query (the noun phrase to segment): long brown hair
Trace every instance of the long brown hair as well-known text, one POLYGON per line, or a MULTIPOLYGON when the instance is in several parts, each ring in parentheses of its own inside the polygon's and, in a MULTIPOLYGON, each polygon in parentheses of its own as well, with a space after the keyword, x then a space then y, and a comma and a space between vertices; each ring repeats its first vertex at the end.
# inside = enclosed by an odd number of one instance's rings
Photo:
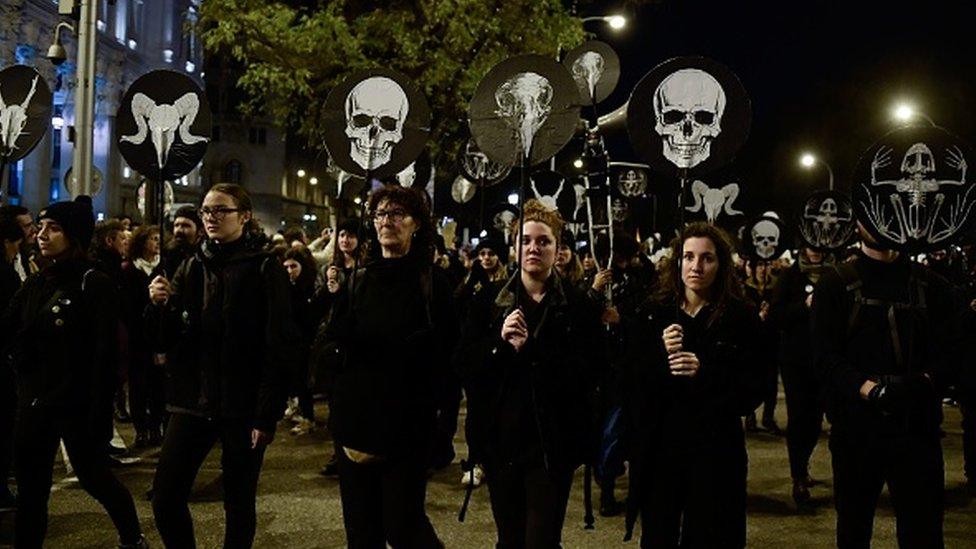
POLYGON ((733 245, 730 236, 720 228, 704 222, 696 222, 688 225, 682 230, 679 236, 670 242, 671 255, 665 259, 661 272, 660 283, 654 295, 655 300, 661 303, 672 303, 682 304, 685 300, 685 288, 681 275, 681 263, 684 243, 691 238, 707 238, 714 244, 718 263, 718 271, 710 290, 709 303, 714 304, 715 308, 709 320, 709 324, 715 321, 731 302, 744 300, 742 288, 735 274, 732 256, 733 245))
POLYGON ((148 225, 144 224, 139 226, 133 233, 127 245, 127 257, 131 262, 144 257, 147 243, 153 234, 159 234, 159 227, 156 225, 148 225))

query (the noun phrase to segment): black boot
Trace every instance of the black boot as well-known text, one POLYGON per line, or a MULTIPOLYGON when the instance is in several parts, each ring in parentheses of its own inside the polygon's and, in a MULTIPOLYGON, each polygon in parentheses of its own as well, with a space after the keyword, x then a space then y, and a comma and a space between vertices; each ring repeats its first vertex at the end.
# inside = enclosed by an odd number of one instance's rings
POLYGON ((623 503, 616 500, 614 492, 614 478, 609 478, 600 482, 600 489, 601 489, 599 514, 603 517, 611 517, 619 515, 623 510, 623 503))

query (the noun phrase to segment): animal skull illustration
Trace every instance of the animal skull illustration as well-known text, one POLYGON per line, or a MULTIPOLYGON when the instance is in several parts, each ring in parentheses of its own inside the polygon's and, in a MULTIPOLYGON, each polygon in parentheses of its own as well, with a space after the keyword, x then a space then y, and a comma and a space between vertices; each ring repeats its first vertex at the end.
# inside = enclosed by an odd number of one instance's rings
POLYGON ((629 169, 622 173, 618 181, 618 189, 623 196, 629 198, 640 197, 646 192, 647 184, 647 176, 641 171, 629 169))
POLYGON ((968 165, 961 150, 957 147, 947 148, 945 164, 951 168, 959 171, 959 179, 936 180, 936 158, 928 144, 919 142, 912 145, 905 151, 900 167, 901 179, 879 180, 877 171, 891 165, 892 149, 883 146, 878 149, 871 163, 871 187, 891 187, 894 192, 888 196, 894 213, 892 217, 886 214, 886 207, 879 198, 872 198, 870 204, 865 204, 869 220, 882 235, 898 243, 906 243, 910 239, 923 240, 931 244, 939 242, 951 236, 964 225, 976 202, 972 194, 972 184, 961 197, 957 197, 956 204, 949 207, 948 218, 940 217, 948 188, 965 186, 968 165), (930 212, 926 205, 930 194, 934 194, 930 212))
POLYGON ((476 191, 476 186, 464 177, 459 175, 452 184, 451 195, 455 202, 462 204, 469 202, 473 198, 476 191))
POLYGON ((622 221, 626 220, 629 214, 629 204, 623 199, 618 197, 614 197, 611 203, 611 217, 612 221, 622 222, 622 221))
POLYGON ((780 229, 775 223, 769 220, 761 220, 752 227, 751 235, 757 256, 762 259, 772 259, 778 245, 780 234, 780 229))
POLYGON ((565 184, 565 179, 560 179, 558 188, 553 195, 542 195, 537 188, 534 180, 530 180, 531 188, 537 200, 549 210, 557 210, 557 202, 558 198, 562 192, 565 184))
POLYGON ((372 170, 389 162, 394 146, 402 140, 404 126, 409 110, 409 102, 405 92, 398 83, 388 77, 376 76, 361 81, 348 94, 345 101, 346 127, 345 133, 350 141, 350 157, 365 170, 372 170))
POLYGON ((524 157, 529 157, 535 135, 546 121, 551 111, 551 104, 554 92, 548 80, 539 74, 531 72, 523 72, 514 76, 497 88, 495 95, 497 107, 495 115, 502 117, 515 134, 524 157))
POLYGON ((478 149, 476 144, 472 138, 466 143, 464 155, 462 157, 463 167, 467 174, 475 179, 476 182, 492 182, 503 177, 509 168, 503 164, 496 163, 491 161, 488 156, 478 149))
POLYGON ((590 101, 595 100, 595 88, 604 73, 605 61, 604 57, 596 51, 587 51, 573 62, 572 69, 573 76, 579 87, 588 91, 590 101))
POLYGON ((397 174, 396 178, 399 184, 403 187, 412 187, 416 180, 417 175, 415 167, 416 162, 413 162, 402 171, 397 174))
POLYGON ((708 73, 698 69, 682 69, 670 75, 661 82, 654 94, 655 130, 662 139, 664 157, 680 168, 693 168, 710 156, 710 144, 721 132, 721 121, 726 105, 726 95, 718 81, 708 73))
POLYGON ((169 153, 178 135, 183 144, 188 145, 209 141, 208 137, 192 135, 190 129, 199 111, 199 97, 190 91, 171 104, 157 104, 149 97, 142 93, 135 93, 131 105, 131 111, 137 127, 137 134, 122 136, 120 140, 139 146, 149 137, 156 151, 158 166, 161 171, 168 161, 169 153))
POLYGON ((30 103, 36 91, 37 83, 39 76, 35 76, 32 82, 31 88, 22 103, 7 105, 0 91, 0 152, 7 153, 17 148, 16 143, 28 120, 28 111, 30 103))
POLYGON ((709 223, 714 223, 724 207, 726 215, 742 215, 741 211, 732 209, 732 205, 739 193, 739 187, 737 183, 730 183, 720 188, 709 188, 703 181, 697 180, 692 183, 692 194, 695 200, 695 204, 685 208, 691 212, 698 212, 704 207, 706 218, 709 223))
POLYGON ((832 197, 826 197, 818 205, 814 199, 810 199, 805 206, 802 219, 799 226, 805 240, 816 248, 835 248, 847 242, 853 234, 854 226, 851 222, 854 218, 849 202, 844 202, 843 207, 832 197))

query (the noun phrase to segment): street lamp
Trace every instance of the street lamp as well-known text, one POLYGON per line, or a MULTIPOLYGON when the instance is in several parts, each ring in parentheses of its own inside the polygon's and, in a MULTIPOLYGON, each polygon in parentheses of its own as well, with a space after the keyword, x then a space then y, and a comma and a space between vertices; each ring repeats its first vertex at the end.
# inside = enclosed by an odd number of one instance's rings
POLYGON ((318 180, 317 177, 312 176, 309 180, 310 185, 314 185, 313 186, 318 184, 318 180))
POLYGON ((905 123, 910 123, 913 118, 917 117, 921 117, 933 126, 937 126, 933 119, 923 112, 916 109, 911 105, 907 103, 901 103, 896 105, 892 112, 893 117, 900 122, 905 123))
POLYGON ((593 16, 581 18, 583 23, 593 21, 604 21, 614 30, 621 30, 626 26, 627 20, 623 15, 615 14, 616 15, 593 16))
POLYGON ((828 187, 831 192, 834 188, 834 175, 831 166, 825 161, 810 153, 803 153, 800 158, 800 163, 804 168, 809 169, 813 168, 818 163, 826 168, 828 175, 828 187))
POLYGON ((306 172, 304 169, 301 169, 297 170, 297 175, 299 178, 303 178, 306 176, 306 172))

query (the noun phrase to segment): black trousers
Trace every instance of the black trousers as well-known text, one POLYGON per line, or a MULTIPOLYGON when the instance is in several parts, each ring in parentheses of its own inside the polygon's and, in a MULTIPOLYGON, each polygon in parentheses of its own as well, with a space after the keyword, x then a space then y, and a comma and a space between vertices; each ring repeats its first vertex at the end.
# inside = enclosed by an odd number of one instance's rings
POLYGON ((967 400, 960 400, 960 407, 962 422, 961 424, 963 441, 964 467, 965 476, 971 482, 976 483, 976 400, 969 396, 967 400))
POLYGON ((792 480, 803 480, 808 476, 809 462, 821 434, 824 411, 824 406, 820 382, 811 364, 783 362, 782 371, 788 421, 786 439, 792 480))
POLYGON ((915 548, 938 549, 944 547, 942 526, 944 509, 944 470, 941 444, 936 432, 926 437, 906 434, 882 434, 867 430, 847 432, 835 424, 831 432, 830 443, 834 481, 835 503, 837 514, 837 544, 840 549, 870 548, 875 509, 883 485, 887 483, 895 510, 898 545, 904 549, 915 548))
POLYGON ((14 377, 8 366, 0 364, 0 495, 8 488, 8 479, 12 470, 14 441, 14 430, 16 414, 16 390, 14 377))
POLYGON ((118 481, 109 468, 104 444, 91 426, 88 415, 75 410, 40 407, 18 409, 15 440, 16 472, 18 488, 18 509, 15 527, 15 548, 41 548, 46 533, 48 516, 47 509, 52 483, 54 461, 59 447, 59 441, 63 440, 72 466, 82 487, 106 509, 123 543, 136 543, 139 539, 141 532, 133 500, 128 490, 118 481))
POLYGON ((165 380, 162 366, 154 364, 152 354, 148 352, 133 349, 131 359, 129 363, 129 398, 130 412, 135 429, 138 433, 161 429, 165 409, 164 394, 165 380))
POLYGON ((530 466, 517 465, 509 466, 494 466, 487 464, 485 471, 492 511, 498 535, 496 549, 552 549, 561 547, 561 536, 573 478, 573 470, 563 471, 547 471, 542 465, 530 466))
POLYGON ((217 441, 221 442, 221 463, 223 475, 225 522, 224 548, 246 549, 252 546, 256 530, 256 497, 258 480, 264 455, 264 448, 251 449, 252 421, 240 419, 208 419, 187 414, 173 413, 169 419, 153 484, 153 512, 160 536, 167 547, 192 549, 196 547, 188 500, 195 479, 204 460, 217 441))
POLYGON ((352 462, 337 444, 341 503, 348 547, 352 549, 385 549, 388 544, 395 549, 442 549, 443 545, 438 538, 426 513, 425 506, 427 479, 427 464, 425 459, 391 459, 381 462, 362 464, 352 462))
POLYGON ((640 491, 641 548, 743 548, 746 543, 746 496, 747 458, 744 440, 739 443, 732 441, 727 445, 689 450, 672 447, 664 447, 655 452, 644 462, 640 491))

